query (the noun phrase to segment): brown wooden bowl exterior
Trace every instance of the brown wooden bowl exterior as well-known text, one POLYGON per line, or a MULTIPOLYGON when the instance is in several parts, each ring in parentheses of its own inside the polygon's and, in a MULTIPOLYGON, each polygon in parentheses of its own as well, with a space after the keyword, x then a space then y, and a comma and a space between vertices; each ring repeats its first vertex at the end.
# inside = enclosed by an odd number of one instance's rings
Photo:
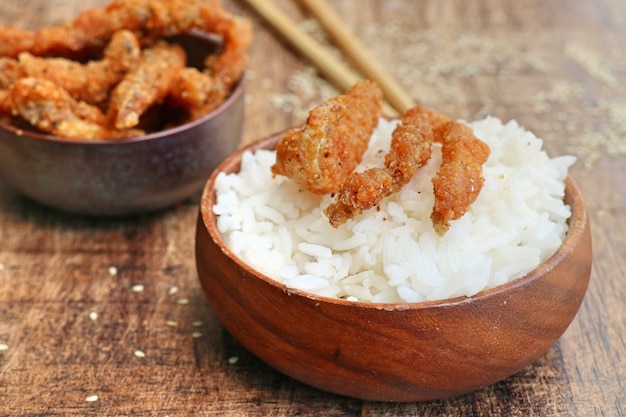
POLYGON ((253 149, 273 149, 279 135, 252 144, 230 156, 216 169, 206 185, 201 203, 197 227, 196 258, 199 277, 206 297, 216 315, 228 331, 255 355, 276 369, 300 381, 327 391, 367 400, 408 402, 439 399, 466 393, 499 381, 517 372, 543 355, 563 333, 576 315, 587 289, 592 261, 590 226, 579 189, 571 178, 566 179, 566 202, 572 206, 573 213, 567 238, 556 254, 525 277, 473 296, 435 302, 396 304, 357 303, 321 297, 288 288, 251 268, 231 253, 220 237, 211 207, 215 204, 213 186, 217 172, 237 172, 242 151, 253 149))

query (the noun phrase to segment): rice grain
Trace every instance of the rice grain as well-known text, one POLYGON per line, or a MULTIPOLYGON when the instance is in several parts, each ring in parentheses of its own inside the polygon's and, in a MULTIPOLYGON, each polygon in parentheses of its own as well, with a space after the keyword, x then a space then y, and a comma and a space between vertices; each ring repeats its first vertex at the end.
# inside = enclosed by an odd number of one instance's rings
MULTIPOLYGON (((261 272, 289 287, 328 297, 383 303, 430 301, 474 294, 523 276, 553 254, 563 241, 571 209, 563 203, 565 177, 575 158, 571 156, 550 158, 543 149, 543 141, 513 121, 504 124, 496 118, 489 117, 469 124, 476 135, 490 146, 491 154, 484 167, 485 184, 477 200, 463 217, 453 222, 447 233, 441 237, 435 233, 430 219, 434 198, 431 180, 442 161, 440 147, 435 146, 431 160, 398 192, 335 230, 321 212, 331 201, 331 196, 317 196, 302 190, 290 180, 281 176, 272 177, 270 168, 275 160, 275 152, 265 150, 243 155, 240 173, 218 176, 216 182, 216 204, 214 208, 220 233, 231 250, 244 261, 261 272), (255 210, 262 201, 264 210, 255 210)), ((397 122, 381 119, 359 169, 382 165, 381 150, 388 150, 391 133, 397 122)))

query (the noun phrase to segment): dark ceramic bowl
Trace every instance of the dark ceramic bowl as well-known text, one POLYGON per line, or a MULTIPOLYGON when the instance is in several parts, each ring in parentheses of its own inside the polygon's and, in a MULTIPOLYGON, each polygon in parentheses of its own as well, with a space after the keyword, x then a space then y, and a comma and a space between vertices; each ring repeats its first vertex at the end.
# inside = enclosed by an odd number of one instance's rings
POLYGON ((579 189, 571 178, 567 178, 565 200, 572 208, 568 234, 559 250, 541 265, 522 278, 472 296, 432 302, 392 304, 360 303, 328 298, 289 288, 255 270, 231 253, 219 233, 212 208, 215 203, 214 185, 218 172, 230 173, 239 171, 242 152, 247 149, 274 149, 278 136, 242 148, 218 166, 207 183, 202 197, 197 227, 196 260, 199 277, 205 296, 216 315, 228 331, 256 356, 283 373, 308 384, 332 392, 368 400, 389 401, 419 401, 445 398, 466 393, 499 381, 519 371, 540 357, 558 340, 576 315, 587 289, 592 261, 590 229, 584 203, 579 189))
MULTIPOLYGON (((0 122, 0 178, 16 191, 46 206, 73 213, 103 216, 120 216, 164 208, 200 192, 208 177, 217 164, 234 151, 240 144, 244 115, 244 82, 240 81, 227 100, 215 110, 192 122, 167 130, 122 140, 69 140, 22 129, 0 122)), ((187 50, 190 64, 201 62, 204 57, 214 49, 216 44, 210 37, 188 36, 177 39, 187 50)))

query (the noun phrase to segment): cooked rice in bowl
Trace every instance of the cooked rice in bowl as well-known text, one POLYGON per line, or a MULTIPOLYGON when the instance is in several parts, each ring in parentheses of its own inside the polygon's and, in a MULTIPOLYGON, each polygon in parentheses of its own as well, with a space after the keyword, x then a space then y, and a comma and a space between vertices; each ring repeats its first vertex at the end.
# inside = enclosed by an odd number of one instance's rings
MULTIPOLYGON (((276 161, 276 151, 263 150, 243 153, 240 172, 233 174, 220 173, 216 180, 216 204, 213 208, 220 233, 231 251, 252 267, 287 286, 322 296, 378 303, 395 303, 429 301, 472 295, 523 276, 551 256, 562 243, 568 229, 567 222, 572 210, 563 201, 567 171, 576 159, 571 156, 550 158, 542 148, 543 141, 513 121, 504 124, 493 116, 469 124, 475 135, 491 148, 490 157, 483 167, 485 182, 479 197, 463 217, 451 223, 449 230, 441 238, 434 230, 430 216, 434 201, 432 180, 441 162, 440 146, 434 145, 432 158, 402 189, 338 228, 332 228, 322 211, 331 203, 332 195, 319 196, 302 189, 296 183, 284 176, 273 176, 270 168, 276 161)), ((381 119, 371 138, 369 147, 358 170, 383 165, 384 156, 388 149, 392 132, 398 122, 381 119)))

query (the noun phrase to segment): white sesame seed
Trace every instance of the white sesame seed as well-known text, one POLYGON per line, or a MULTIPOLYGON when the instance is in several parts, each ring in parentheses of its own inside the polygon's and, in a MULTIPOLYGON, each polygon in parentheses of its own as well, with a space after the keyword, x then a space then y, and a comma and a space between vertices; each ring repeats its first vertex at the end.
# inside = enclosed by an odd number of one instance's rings
POLYGON ((85 398, 85 401, 90 402, 94 402, 98 400, 98 395, 92 395, 85 398))
POLYGON ((98 317, 98 313, 94 311, 93 311, 89 313, 89 319, 93 321, 95 321, 98 317))
POLYGON ((8 345, 3 343, 1 344, 0 345, 0 351, 4 351, 8 350, 8 345))
POLYGON ((173 286, 169 289, 168 294, 171 295, 176 295, 174 294, 178 293, 178 289, 179 290, 177 286, 173 286))
POLYGON ((135 284, 137 285, 133 285, 131 289, 132 291, 138 293, 143 292, 145 288, 144 285, 140 284, 135 284))
POLYGON ((118 272, 118 269, 114 266, 110 266, 108 269, 108 271, 109 275, 114 276, 116 276, 118 272))
POLYGON ((171 320, 167 320, 166 323, 166 325, 171 327, 175 327, 179 324, 175 321, 171 320))
POLYGON ((145 352, 144 352, 140 350, 135 350, 133 355, 139 358, 144 358, 146 356, 145 352))
POLYGON ((193 332, 191 336, 193 337, 191 338, 198 338, 202 337, 202 333, 200 332, 193 332))
POLYGON ((203 322, 201 321, 194 321, 192 324, 193 327, 201 327, 203 324, 203 322))
POLYGON ((177 304, 181 305, 185 305, 189 304, 189 299, 185 298, 182 298, 177 301, 177 304))
POLYGON ((235 356, 233 356, 229 358, 228 361, 229 364, 235 364, 239 361, 239 357, 235 356))

